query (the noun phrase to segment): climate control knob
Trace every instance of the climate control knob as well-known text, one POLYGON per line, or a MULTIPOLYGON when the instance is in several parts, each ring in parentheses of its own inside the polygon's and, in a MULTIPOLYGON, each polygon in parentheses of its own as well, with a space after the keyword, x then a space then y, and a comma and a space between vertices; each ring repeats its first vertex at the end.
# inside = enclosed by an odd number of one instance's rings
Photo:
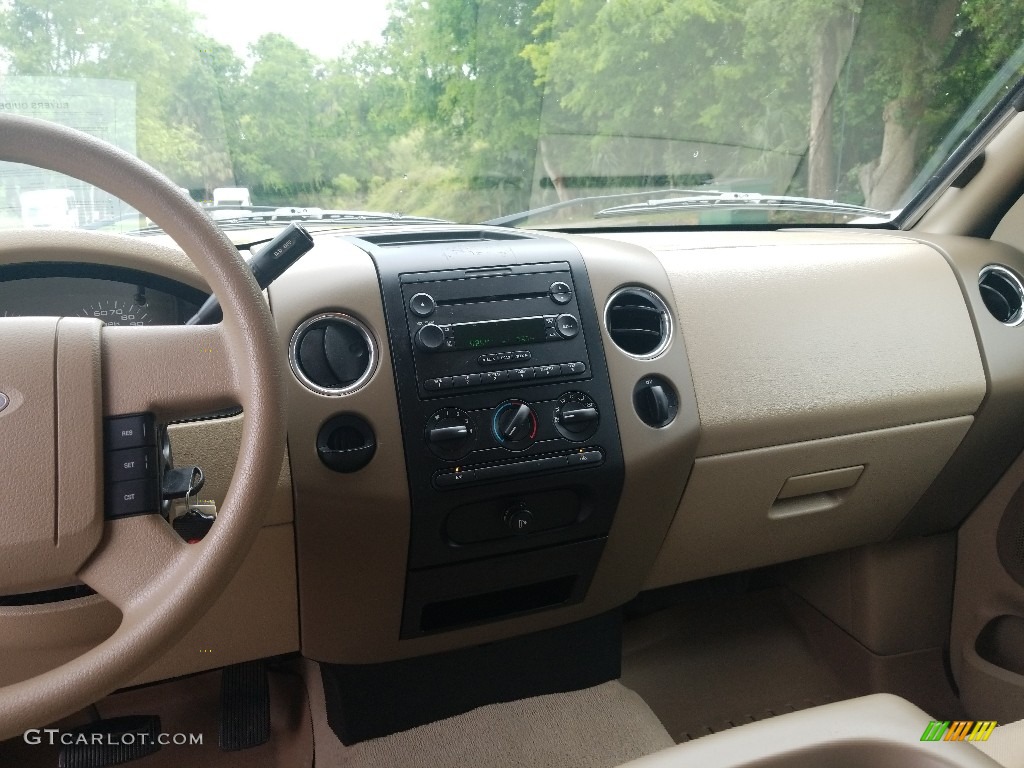
POLYGON ((563 394, 558 400, 553 412, 553 416, 556 429, 562 437, 575 442, 583 441, 591 437, 598 430, 600 415, 596 404, 590 396, 584 392, 574 391, 563 394))
POLYGON ((457 460, 466 454, 469 450, 473 434, 472 420, 466 412, 458 408, 445 408, 437 411, 428 419, 424 432, 425 441, 432 452, 439 457, 448 460, 457 460))
POLYGON ((533 409, 523 401, 513 400, 504 403, 495 410, 492 422, 492 428, 494 436, 498 443, 507 448, 514 449, 521 449, 526 447, 536 438, 538 426, 537 416, 533 409))

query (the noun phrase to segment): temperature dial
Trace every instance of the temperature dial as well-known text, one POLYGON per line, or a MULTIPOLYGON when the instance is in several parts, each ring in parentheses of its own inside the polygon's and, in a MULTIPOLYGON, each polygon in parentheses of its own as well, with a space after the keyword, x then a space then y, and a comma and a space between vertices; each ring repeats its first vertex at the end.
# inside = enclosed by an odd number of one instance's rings
POLYGON ((466 412, 458 408, 445 408, 437 411, 428 419, 424 432, 424 436, 428 446, 433 453, 442 459, 455 460, 467 454, 473 435, 472 421, 466 412))
POLYGON ((585 392, 573 391, 564 394, 559 398, 553 412, 555 426, 560 435, 569 440, 578 442, 586 440, 593 436, 599 425, 599 412, 593 399, 585 392))
POLYGON ((514 449, 522 449, 526 447, 536 438, 538 427, 537 415, 530 406, 518 400, 513 400, 502 404, 495 410, 492 422, 493 434, 498 443, 507 448, 514 449))

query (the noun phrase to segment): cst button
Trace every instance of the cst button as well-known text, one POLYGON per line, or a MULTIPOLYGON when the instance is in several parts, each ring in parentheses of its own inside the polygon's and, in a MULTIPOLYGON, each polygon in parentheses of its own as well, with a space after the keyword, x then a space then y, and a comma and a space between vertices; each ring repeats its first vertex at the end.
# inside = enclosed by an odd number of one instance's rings
POLYGON ((105 515, 107 519, 146 513, 155 513, 159 511, 159 495, 156 478, 109 483, 106 487, 106 506, 105 515))
POLYGON ((533 516, 529 509, 524 505, 518 505, 511 508, 505 513, 504 520, 506 525, 513 533, 521 535, 527 533, 532 529, 534 520, 533 516))

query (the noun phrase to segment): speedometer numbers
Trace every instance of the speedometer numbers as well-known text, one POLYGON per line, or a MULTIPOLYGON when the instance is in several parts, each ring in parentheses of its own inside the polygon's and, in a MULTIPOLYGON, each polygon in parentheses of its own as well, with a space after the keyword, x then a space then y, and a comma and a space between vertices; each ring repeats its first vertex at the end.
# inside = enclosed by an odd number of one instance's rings
POLYGON ((108 325, 121 326, 136 326, 150 324, 150 318, 148 312, 136 303, 119 300, 108 300, 95 303, 78 312, 77 316, 98 318, 108 325))

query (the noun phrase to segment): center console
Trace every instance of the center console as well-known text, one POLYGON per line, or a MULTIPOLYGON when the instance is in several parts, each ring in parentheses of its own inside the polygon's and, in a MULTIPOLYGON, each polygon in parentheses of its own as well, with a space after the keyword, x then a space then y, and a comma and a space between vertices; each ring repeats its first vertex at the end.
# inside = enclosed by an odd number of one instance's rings
POLYGON ((380 280, 396 382, 411 503, 411 525, 402 637, 411 637, 582 601, 597 565, 623 486, 623 460, 596 309, 583 259, 574 246, 562 240, 516 234, 494 239, 494 233, 439 242, 434 232, 428 237, 366 237, 357 242, 373 259, 380 280))

